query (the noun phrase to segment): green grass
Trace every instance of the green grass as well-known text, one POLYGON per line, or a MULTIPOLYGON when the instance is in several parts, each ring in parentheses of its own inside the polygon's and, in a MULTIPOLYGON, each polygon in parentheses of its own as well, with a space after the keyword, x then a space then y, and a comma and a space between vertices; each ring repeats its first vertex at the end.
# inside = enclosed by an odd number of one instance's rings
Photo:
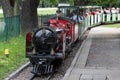
POLYGON ((55 14, 57 9, 58 8, 39 8, 37 9, 38 15, 38 16, 42 15, 51 14, 55 14))
POLYGON ((5 77, 9 75, 9 73, 13 72, 17 67, 18 69, 18 65, 19 66, 26 62, 27 60, 25 57, 25 38, 22 36, 20 36, 16 38, 12 38, 8 41, 2 41, 4 42, 0 41, 0 80, 1 80, 5 77), (9 57, 6 57, 5 53, 4 55, 4 50, 7 49, 9 49, 9 54, 10 52, 9 57))
MULTIPOLYGON (((57 9, 58 8, 38 8, 37 10, 38 16, 43 15, 51 14, 55 14, 57 9)), ((3 13, 0 13, 0 18, 3 17, 3 13)))
POLYGON ((116 28, 120 28, 120 23, 116 24, 114 24, 102 25, 105 27, 116 28))
POLYGON ((3 13, 0 13, 0 18, 4 17, 3 16, 3 13))

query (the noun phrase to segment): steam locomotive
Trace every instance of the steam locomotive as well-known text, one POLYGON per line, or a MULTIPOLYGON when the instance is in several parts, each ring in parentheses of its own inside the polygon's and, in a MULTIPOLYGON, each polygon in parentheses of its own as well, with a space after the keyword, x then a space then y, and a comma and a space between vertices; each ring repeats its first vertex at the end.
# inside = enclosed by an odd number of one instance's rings
POLYGON ((78 40, 80 35, 79 34, 78 32, 79 28, 77 23, 75 23, 69 19, 68 18, 58 19, 51 18, 51 19, 47 20, 49 21, 49 25, 45 25, 41 27, 41 28, 37 30, 33 33, 30 32, 26 34, 26 57, 29 58, 30 62, 33 66, 33 68, 32 73, 36 75, 49 74, 51 73, 59 67, 64 61, 67 56, 68 55, 69 55, 72 50, 72 45, 78 40))
MULTIPOLYGON (((104 23, 107 23, 120 21, 120 17, 119 19, 120 14, 119 13, 119 17, 118 14, 117 15, 118 17, 115 16, 116 14, 99 14, 87 16, 87 14, 84 15, 85 18, 84 18, 82 23, 80 24, 76 23, 68 18, 67 19, 68 15, 67 13, 71 12, 73 10, 77 10, 77 17, 80 12, 78 11, 85 12, 89 12, 89 10, 91 11, 95 9, 102 9, 102 7, 100 6, 76 6, 78 7, 70 6, 62 6, 57 8, 61 9, 64 14, 62 15, 66 18, 58 19, 50 18, 49 21, 49 25, 45 25, 38 29, 33 33, 30 32, 26 34, 26 57, 29 58, 30 62, 33 66, 33 68, 32 73, 36 75, 48 74, 52 73, 64 62, 65 58, 69 55, 72 50, 72 46, 82 35, 87 29, 90 29, 95 26, 100 25, 104 23), (111 15, 111 17, 109 16, 111 15)), ((78 23, 78 18, 76 20, 78 23)))

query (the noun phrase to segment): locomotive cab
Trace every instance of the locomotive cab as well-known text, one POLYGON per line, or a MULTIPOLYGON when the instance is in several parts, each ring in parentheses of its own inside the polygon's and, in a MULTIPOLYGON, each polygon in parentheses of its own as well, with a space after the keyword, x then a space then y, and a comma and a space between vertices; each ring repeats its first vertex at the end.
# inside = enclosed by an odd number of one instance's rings
POLYGON ((82 21, 80 17, 80 13, 79 15, 80 12, 79 7, 75 6, 77 7, 73 6, 59 6, 58 9, 62 11, 62 13, 63 17, 68 18, 70 20, 71 20, 73 27, 73 34, 72 32, 73 36, 73 42, 76 42, 79 38, 81 36, 78 36, 82 33, 80 33, 80 29, 81 21, 82 21))

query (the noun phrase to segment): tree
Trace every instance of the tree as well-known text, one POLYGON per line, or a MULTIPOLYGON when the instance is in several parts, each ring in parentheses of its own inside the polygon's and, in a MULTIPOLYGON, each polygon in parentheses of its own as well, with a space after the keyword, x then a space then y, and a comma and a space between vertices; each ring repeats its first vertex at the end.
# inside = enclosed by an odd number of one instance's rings
POLYGON ((19 14, 18 2, 20 1, 16 0, 0 0, 3 11, 4 17, 9 17, 14 16, 18 14, 19 14))
POLYGON ((87 5, 85 6, 89 5, 94 6, 92 5, 96 6, 95 5, 99 6, 110 7, 115 6, 113 7, 120 6, 120 1, 118 0, 74 0, 74 3, 77 5, 81 6, 85 5, 83 6, 87 5))
POLYGON ((105 7, 113 7, 114 5, 114 7, 119 5, 119 3, 120 5, 119 0, 91 0, 89 4, 90 5, 97 5, 105 7))
MULTIPOLYGON (((77 6, 86 6, 89 5, 90 2, 90 0, 74 0, 74 5, 77 5, 77 6)), ((93 1, 91 0, 91 1, 93 1)))
POLYGON ((2 7, 4 16, 7 17, 16 16, 14 15, 20 14, 21 29, 21 32, 24 33, 28 31, 32 31, 34 27, 35 28, 38 27, 38 22, 37 11, 38 3, 39 5, 39 0, 0 0, 2 7))
POLYGON ((33 30, 33 29, 38 27, 38 19, 37 12, 37 8, 39 4, 39 0, 24 0, 23 2, 22 0, 21 9, 21 27, 22 33, 28 32, 33 30))

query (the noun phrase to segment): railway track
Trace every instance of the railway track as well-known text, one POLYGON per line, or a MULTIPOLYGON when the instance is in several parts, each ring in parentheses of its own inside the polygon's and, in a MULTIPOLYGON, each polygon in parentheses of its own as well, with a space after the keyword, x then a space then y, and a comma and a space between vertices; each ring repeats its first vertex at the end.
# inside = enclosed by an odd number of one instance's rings
POLYGON ((36 76, 38 75, 34 75, 29 79, 32 80, 33 80, 38 77, 38 78, 41 77, 39 78, 44 78, 46 80, 52 80, 50 79, 54 76, 55 72, 55 70, 53 73, 46 75, 36 76))

